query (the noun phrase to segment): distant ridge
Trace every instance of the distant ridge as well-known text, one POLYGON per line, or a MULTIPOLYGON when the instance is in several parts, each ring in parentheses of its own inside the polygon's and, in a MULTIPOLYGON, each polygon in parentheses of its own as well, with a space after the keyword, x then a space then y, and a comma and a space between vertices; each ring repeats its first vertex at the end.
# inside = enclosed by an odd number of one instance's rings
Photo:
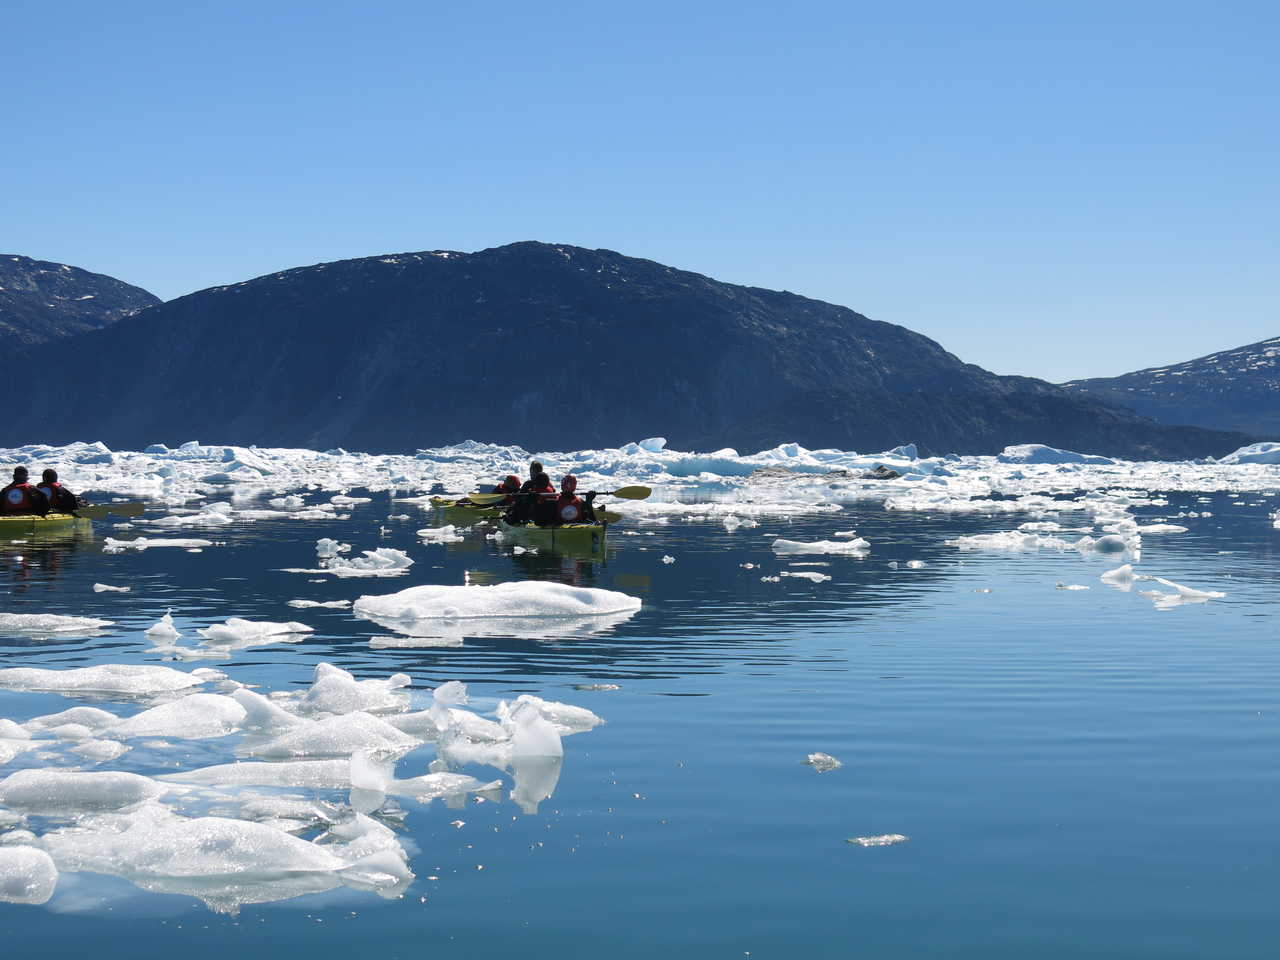
POLYGON ((100 439, 119 447, 197 439, 207 442, 403 451, 471 438, 518 443, 530 449, 582 449, 660 434, 682 449, 762 449, 784 441, 874 451, 912 440, 932 452, 989 453, 1018 442, 1040 442, 1085 452, 1134 457, 1182 458, 1229 452, 1250 438, 1206 431, 1164 428, 1124 410, 1031 378, 1001 377, 961 361, 923 335, 836 306, 788 293, 738 286, 614 252, 526 241, 472 253, 437 251, 378 256, 303 267, 181 297, 61 346, 30 351, 61 400, 33 436, 30 425, 4 424, 3 443, 100 439))
POLYGON ((1280 336, 1176 364, 1142 370, 1111 378, 1094 378, 1063 383, 1066 390, 1125 406, 1165 424, 1184 424, 1215 429, 1241 431, 1270 439, 1280 438, 1280 336))
POLYGON ((0 347, 27 347, 100 328, 162 301, 147 291, 114 278, 68 265, 38 260, 15 254, 0 254, 0 347))

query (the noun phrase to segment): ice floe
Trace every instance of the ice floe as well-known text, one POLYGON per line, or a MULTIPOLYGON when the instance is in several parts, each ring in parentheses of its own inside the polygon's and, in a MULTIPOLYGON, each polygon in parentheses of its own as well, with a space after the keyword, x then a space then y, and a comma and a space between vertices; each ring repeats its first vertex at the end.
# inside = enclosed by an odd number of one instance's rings
POLYGON ((805 542, 782 539, 775 539, 772 544, 773 552, 780 555, 805 554, 826 554, 856 556, 864 556, 870 552, 870 543, 861 537, 850 540, 805 542))
POLYGON ((111 621, 96 618, 50 614, 34 614, 0 613, 0 635, 22 635, 40 637, 48 637, 58 635, 82 635, 96 633, 115 624, 111 621))
MULTIPOLYGON (((484 763, 510 775, 512 803, 530 813, 555 790, 563 762, 563 737, 591 730, 603 721, 591 710, 526 694, 497 704, 492 720, 467 709, 469 697, 461 682, 443 683, 432 692, 430 708, 412 714, 405 674, 364 680, 322 662, 307 689, 268 696, 240 687, 230 696, 189 691, 223 675, 211 670, 185 674, 165 668, 116 665, 58 670, 19 668, 0 672, 8 688, 78 693, 110 691, 128 701, 143 693, 177 697, 125 717, 96 707, 80 706, 34 717, 24 724, 0 719, 0 742, 32 745, 64 742, 67 758, 102 767, 132 755, 126 741, 158 736, 139 745, 155 751, 166 743, 205 743, 175 769, 154 777, 119 769, 34 768, 17 770, 0 780, 0 901, 40 904, 54 897, 60 874, 87 872, 121 877, 143 890, 194 897, 218 912, 234 913, 245 904, 277 901, 344 886, 386 897, 400 897, 414 876, 408 851, 393 826, 405 813, 393 798, 425 804, 437 799, 459 802, 470 793, 498 800, 503 781, 475 777, 457 767, 484 763), (422 772, 397 770, 398 760, 424 744, 435 745, 436 759, 422 772)), ((40 762, 58 764, 60 753, 30 753, 40 762)))

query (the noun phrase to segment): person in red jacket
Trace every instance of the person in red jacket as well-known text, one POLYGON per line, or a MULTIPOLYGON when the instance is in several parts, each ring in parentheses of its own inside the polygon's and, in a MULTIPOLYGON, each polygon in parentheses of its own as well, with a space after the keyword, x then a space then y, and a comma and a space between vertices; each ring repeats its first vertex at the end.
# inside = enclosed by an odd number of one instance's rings
POLYGON ((514 502, 514 494, 520 490, 521 482, 518 476, 514 475, 507 475, 503 482, 495 486, 491 493, 498 494, 506 494, 506 498, 499 503, 502 505, 508 505, 514 502))
POLYGON ((79 498, 61 484, 58 480, 58 473, 52 469, 44 469, 41 482, 36 488, 47 497, 51 511, 74 514, 79 505, 79 498))
POLYGON ((594 493, 588 493, 584 500, 576 495, 577 478, 570 473, 562 478, 561 491, 554 505, 554 523, 559 524, 595 522, 595 516, 593 508, 594 493))
POLYGON ((47 496, 28 482, 28 469, 20 466, 13 470, 13 482, 0 489, 0 512, 7 514, 34 514, 43 516, 49 513, 49 502, 47 496))

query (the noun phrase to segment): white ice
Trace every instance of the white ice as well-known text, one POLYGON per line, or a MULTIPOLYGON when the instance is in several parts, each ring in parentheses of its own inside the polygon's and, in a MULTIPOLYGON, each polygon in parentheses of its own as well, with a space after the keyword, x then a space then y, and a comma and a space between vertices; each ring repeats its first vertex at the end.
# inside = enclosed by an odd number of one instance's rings
POLYGON ((98 631, 114 625, 112 621, 94 618, 51 614, 34 614, 0 613, 0 634, 16 634, 43 637, 62 634, 83 634, 98 631))
POLYGON ((823 554, 857 556, 866 556, 870 551, 870 543, 861 537, 850 540, 805 542, 777 538, 772 545, 773 553, 781 555, 808 554, 823 554))

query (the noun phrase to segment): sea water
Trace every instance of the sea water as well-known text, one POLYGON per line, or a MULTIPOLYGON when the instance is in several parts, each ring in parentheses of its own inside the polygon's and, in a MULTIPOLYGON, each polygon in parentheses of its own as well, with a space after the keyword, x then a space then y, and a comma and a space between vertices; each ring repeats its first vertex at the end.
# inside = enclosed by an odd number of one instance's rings
MULTIPOLYGON (((488 527, 460 528, 461 540, 427 543, 416 531, 445 524, 422 505, 396 503, 388 490, 349 488, 345 519, 266 517, 171 532, 98 520, 93 535, 0 545, 3 613, 97 618, 113 625, 68 633, 10 627, 0 639, 0 666, 62 669, 112 663, 216 670, 264 695, 307 691, 321 662, 370 680, 406 673, 412 710, 425 709, 443 682, 464 681, 475 715, 495 720, 499 702, 525 694, 590 709, 605 723, 563 739, 563 756, 523 770, 472 762, 457 769, 500 788, 431 802, 398 797, 376 815, 394 831, 413 880, 389 896, 347 885, 298 895, 287 874, 265 882, 266 902, 214 909, 195 895, 151 889, 110 873, 61 869, 52 897, 42 905, 0 904, 0 927, 11 955, 56 958, 110 950, 136 956, 613 956, 1274 957, 1277 948, 1280 644, 1274 614, 1279 539, 1270 492, 1153 491, 1127 510, 1136 523, 1179 523, 1186 533, 1143 536, 1135 572, 1223 596, 1160 604, 1173 588, 1146 579, 1119 587, 1099 577, 1136 557, 1070 549, 962 550, 963 538, 1014 530, 1044 513, 888 509, 878 500, 851 500, 821 513, 757 513, 750 527, 699 512, 634 513, 613 528, 603 557, 516 551, 488 527), (290 599, 332 604, 428 584, 477 586, 533 580, 615 591, 642 601, 638 612, 605 622, 453 620, 401 633, 338 606, 289 606, 290 599), (286 570, 318 570, 317 539, 403 552, 414 562, 397 576, 357 578, 286 570), (197 632, 234 617, 311 627, 246 647, 210 651, 197 632), (849 530, 868 542, 866 553, 778 553, 774 541, 837 542, 849 530), (105 538, 202 537, 210 546, 112 550, 105 538), (166 646, 145 633, 169 610, 180 638, 166 646)), ((153 776, 236 759, 237 733, 214 739, 151 738, 99 764, 43 741, 0 769, 117 770, 153 776)), ((0 715, 17 722, 85 704, 128 717, 149 704, 110 696, 88 698, 0 689, 0 715)), ((423 775, 434 754, 429 744, 399 760, 396 777, 423 775)), ((276 790, 343 810, 348 790, 276 790)), ((41 833, 75 823, 32 816, 12 829, 41 833)), ((1058 525, 1102 532, 1087 517, 1056 515, 1058 525)), ((258 507, 270 497, 316 495, 304 488, 260 491, 258 507)))

